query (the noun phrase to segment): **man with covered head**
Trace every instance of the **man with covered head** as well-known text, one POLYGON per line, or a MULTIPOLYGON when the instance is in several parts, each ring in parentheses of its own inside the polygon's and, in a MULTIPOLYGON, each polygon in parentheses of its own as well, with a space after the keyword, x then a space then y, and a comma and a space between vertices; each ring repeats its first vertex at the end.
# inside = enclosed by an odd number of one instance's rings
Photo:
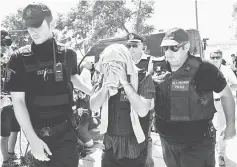
POLYGON ((187 32, 180 28, 172 28, 166 32, 161 45, 165 52, 165 58, 167 61, 169 68, 160 73, 156 77, 152 77, 157 84, 156 89, 155 111, 156 117, 155 125, 157 130, 160 135, 164 160, 167 166, 168 167, 215 167, 215 151, 216 131, 212 124, 212 120, 215 112, 216 112, 214 104, 213 91, 219 95, 226 119, 226 127, 223 131, 224 140, 230 139, 234 137, 236 133, 235 126, 235 104, 233 96, 229 87, 223 75, 216 66, 193 56, 189 52, 190 44, 187 32))
POLYGON ((100 131, 104 136, 104 141, 105 149, 102 156, 102 167, 109 167, 114 166, 118 167, 131 166, 135 166, 144 167, 145 165, 147 154, 147 136, 149 125, 149 115, 148 113, 150 109, 152 100, 154 97, 154 87, 151 76, 144 73, 139 74, 136 66, 132 59, 129 51, 123 44, 114 44, 105 48, 95 69, 103 74, 103 83, 101 88, 91 96, 90 102, 92 110, 97 111, 101 108, 101 120, 100 131))
POLYGON ((76 52, 58 43, 53 37, 51 21, 53 20, 51 10, 45 4, 39 3, 33 3, 26 6, 23 11, 23 17, 24 25, 33 40, 32 44, 21 48, 13 53, 9 62, 8 68, 11 72, 9 79, 5 85, 5 89, 11 92, 15 115, 31 146, 31 152, 36 159, 40 161, 46 161, 43 166, 60 167, 78 167, 78 157, 76 153, 76 144, 77 140, 72 128, 69 118, 72 112, 72 92, 73 86, 88 94, 92 94, 92 88, 86 86, 77 73, 77 59, 76 52))

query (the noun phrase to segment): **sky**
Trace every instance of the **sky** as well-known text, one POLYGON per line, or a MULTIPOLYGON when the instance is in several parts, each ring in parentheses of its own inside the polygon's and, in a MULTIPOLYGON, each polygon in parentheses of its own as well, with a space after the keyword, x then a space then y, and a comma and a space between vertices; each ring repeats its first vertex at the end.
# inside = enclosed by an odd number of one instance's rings
MULTIPOLYGON (((230 40, 233 36, 233 31, 229 28, 233 21, 231 16, 233 9, 232 4, 237 1, 237 0, 198 0, 198 20, 199 30, 202 38, 208 38, 212 41, 225 41, 230 40)), ((153 17, 147 22, 154 24, 157 30, 162 29, 166 30, 173 27, 180 27, 185 29, 190 28, 196 28, 195 2, 195 0, 155 0, 155 4, 154 7, 155 11, 153 17)), ((40 2, 46 3, 55 15, 57 12, 64 13, 68 12, 73 6, 74 8, 78 0, 41 0, 40 2)), ((0 19, 4 18, 4 16, 10 13, 14 13, 19 7, 24 7, 29 3, 34 1, 30 0, 23 0, 19 1, 13 0, 7 0, 1 3, 5 5, 1 5, 0 14, 0 19)))

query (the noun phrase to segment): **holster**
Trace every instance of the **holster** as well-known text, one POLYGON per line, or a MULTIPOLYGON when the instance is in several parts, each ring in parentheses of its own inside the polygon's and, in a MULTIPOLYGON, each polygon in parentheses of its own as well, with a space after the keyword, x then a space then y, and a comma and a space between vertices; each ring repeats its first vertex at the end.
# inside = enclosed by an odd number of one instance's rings
POLYGON ((205 133, 204 132, 204 136, 207 136, 208 138, 212 138, 216 137, 216 130, 212 122, 209 122, 208 125, 208 127, 205 133))
POLYGON ((54 134, 66 132, 70 126, 69 121, 67 120, 62 123, 55 125, 56 126, 45 127, 41 129, 34 129, 37 135, 41 137, 50 136, 54 135, 54 134))

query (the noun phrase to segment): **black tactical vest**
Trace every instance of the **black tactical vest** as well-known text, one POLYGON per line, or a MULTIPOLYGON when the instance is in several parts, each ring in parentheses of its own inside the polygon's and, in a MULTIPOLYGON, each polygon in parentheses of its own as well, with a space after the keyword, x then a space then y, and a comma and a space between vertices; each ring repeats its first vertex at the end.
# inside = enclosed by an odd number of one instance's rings
MULTIPOLYGON (((31 45, 20 50, 20 55, 21 55, 25 70, 25 76, 24 76, 26 87, 26 104, 28 108, 29 112, 41 112, 45 110, 57 110, 62 107, 70 112, 73 109, 71 108, 72 102, 72 84, 70 81, 70 76, 67 65, 66 56, 66 50, 65 46, 57 44, 54 40, 55 43, 54 48, 55 46, 56 63, 61 63, 62 65, 63 73, 62 71, 63 77, 62 81, 55 81, 54 64, 54 60, 46 61, 42 61, 38 60, 31 49, 31 45)), ((50 115, 50 113, 47 114, 50 115)))
MULTIPOLYGON (((119 89, 117 94, 109 98, 109 117, 108 134, 114 136, 135 136, 132 126, 130 114, 131 110, 130 109, 130 103, 123 88, 119 89)), ((148 114, 144 117, 139 117, 139 120, 144 133, 147 135, 149 126, 149 114, 148 114)), ((138 74, 139 82, 140 84, 142 81, 146 76, 146 72, 142 72, 138 74)))
POLYGON ((155 109, 156 115, 158 118, 168 121, 187 121, 204 120, 208 120, 212 118, 215 112, 213 97, 213 92, 207 92, 197 93, 194 81, 194 77, 201 63, 199 59, 193 57, 187 59, 183 66, 177 71, 171 74, 172 73, 167 70, 160 75, 160 80, 156 89, 155 109))

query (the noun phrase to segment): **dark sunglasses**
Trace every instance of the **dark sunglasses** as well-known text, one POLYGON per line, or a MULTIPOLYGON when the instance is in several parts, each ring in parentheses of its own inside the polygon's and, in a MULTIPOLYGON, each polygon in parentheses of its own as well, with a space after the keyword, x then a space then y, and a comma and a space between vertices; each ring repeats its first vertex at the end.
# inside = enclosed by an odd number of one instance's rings
POLYGON ((215 60, 213 59, 219 60, 222 58, 219 56, 213 56, 209 58, 213 60, 215 60))
POLYGON ((183 47, 186 43, 187 45, 187 42, 183 42, 185 43, 181 43, 177 45, 171 46, 165 46, 161 47, 165 50, 163 51, 166 51, 170 48, 171 51, 176 52, 180 49, 179 48, 183 47))
POLYGON ((131 47, 136 48, 139 46, 136 44, 127 44, 126 46, 129 50, 131 47))

